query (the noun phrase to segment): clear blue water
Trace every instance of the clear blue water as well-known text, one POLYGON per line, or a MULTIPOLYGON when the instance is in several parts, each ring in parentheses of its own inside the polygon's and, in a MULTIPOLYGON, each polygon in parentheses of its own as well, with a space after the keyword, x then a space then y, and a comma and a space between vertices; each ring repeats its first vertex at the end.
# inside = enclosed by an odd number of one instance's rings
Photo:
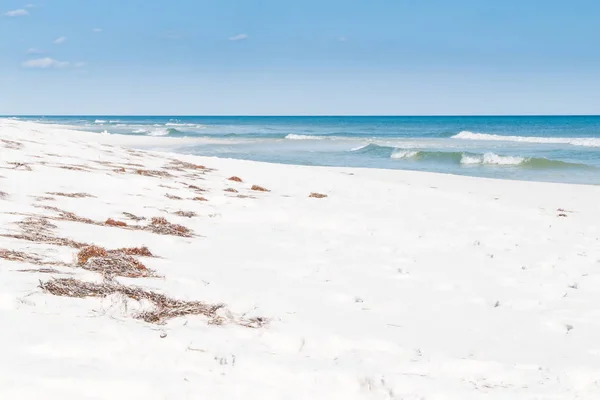
POLYGON ((114 134, 198 138, 193 143, 168 149, 184 153, 290 164, 415 170, 508 179, 596 184, 600 184, 600 116, 402 117, 146 117, 101 116, 51 117, 33 116, 19 118, 46 123, 66 125, 77 129, 114 134))

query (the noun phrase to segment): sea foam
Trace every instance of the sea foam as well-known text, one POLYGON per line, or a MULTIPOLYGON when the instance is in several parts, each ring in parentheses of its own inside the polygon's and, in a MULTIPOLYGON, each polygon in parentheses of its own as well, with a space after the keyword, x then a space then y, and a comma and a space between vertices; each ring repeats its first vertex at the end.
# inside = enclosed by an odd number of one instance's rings
POLYGON ((554 137, 537 137, 515 136, 507 136, 482 133, 476 133, 468 131, 463 131, 451 137, 453 139, 461 139, 487 141, 506 141, 530 143, 553 144, 567 144, 579 146, 596 147, 600 147, 600 138, 576 138, 554 137))
POLYGON ((526 161, 527 159, 523 157, 511 156, 504 156, 498 155, 494 153, 486 153, 482 155, 476 155, 464 154, 462 155, 460 163, 466 165, 472 165, 476 164, 487 165, 519 165, 526 161))
POLYGON ((325 138, 326 137, 321 136, 311 135, 291 134, 285 135, 285 139, 294 140, 321 140, 325 138))

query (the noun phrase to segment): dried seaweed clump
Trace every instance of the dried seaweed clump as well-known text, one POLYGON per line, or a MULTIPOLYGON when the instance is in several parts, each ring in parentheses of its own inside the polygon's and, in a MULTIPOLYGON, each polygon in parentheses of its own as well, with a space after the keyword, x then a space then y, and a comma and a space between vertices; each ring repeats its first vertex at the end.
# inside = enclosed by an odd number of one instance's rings
POLYGON ((109 252, 105 249, 99 246, 92 245, 84 248, 77 254, 77 264, 82 265, 86 264, 90 258, 97 257, 107 257, 109 252))
POLYGON ((139 175, 153 177, 170 177, 172 176, 169 172, 165 171, 151 170, 139 169, 134 172, 139 175))
POLYGON ((89 259, 87 263, 81 266, 82 268, 90 271, 97 272, 107 277, 118 276, 133 278, 150 277, 155 276, 154 271, 150 270, 142 263, 133 257, 132 256, 120 253, 111 253, 106 257, 96 257, 89 259))
POLYGON ((185 301, 170 298, 162 294, 140 288, 125 286, 114 282, 94 283, 72 279, 61 278, 63 279, 53 279, 40 283, 39 287, 49 293, 58 296, 79 298, 92 297, 104 297, 115 294, 120 294, 130 299, 138 301, 146 300, 152 304, 154 309, 136 314, 134 318, 143 320, 149 323, 162 324, 173 318, 189 315, 202 315, 210 318, 209 323, 223 323, 224 319, 216 314, 218 310, 225 307, 223 304, 209 304, 198 301, 185 301))
MULTIPOLYGON (((144 252, 142 249, 122 249, 109 251, 99 246, 90 246, 81 250, 77 255, 77 265, 82 268, 91 271, 100 273, 106 277, 119 276, 134 278, 156 276, 154 271, 150 270, 142 263, 133 257, 131 253, 144 252)), ((151 254, 147 248, 144 250, 151 254)))
POLYGON ((200 170, 205 171, 210 169, 208 168, 203 165, 199 165, 179 160, 171 160, 171 161, 167 166, 163 167, 166 168, 180 171, 192 169, 190 170, 200 170))
POLYGON ((13 166, 13 169, 22 169, 28 171, 32 171, 32 169, 28 164, 19 162, 8 162, 8 164, 13 166))
POLYGON ((9 197, 9 194, 3 191, 0 191, 0 199, 5 199, 9 197))
POLYGON ((84 166, 70 165, 58 165, 58 168, 69 170, 78 171, 89 172, 92 171, 88 168, 84 166))
POLYGON ((198 196, 196 197, 195 197, 191 200, 198 201, 203 201, 205 202, 209 200, 202 196, 198 196))
POLYGON ((265 192, 269 192, 271 191, 267 189, 258 185, 253 185, 251 188, 251 190, 256 191, 265 192))
POLYGON ((4 145, 6 148, 16 150, 22 149, 24 146, 22 143, 5 139, 0 139, 0 140, 4 145))
POLYGON ((233 176, 227 179, 230 181, 232 181, 242 183, 243 181, 242 179, 236 176, 233 176))
POLYGON ((188 188, 194 190, 198 192, 206 192, 207 190, 194 185, 188 185, 188 188))
POLYGON ((153 232, 158 234, 179 236, 184 237, 192 237, 192 231, 186 227, 181 225, 171 223, 162 217, 153 217, 150 224, 147 229, 153 232))
POLYGON ((178 211, 173 214, 175 214, 179 216, 191 218, 197 216, 197 215, 195 212, 191 211, 178 211))
POLYGON ((127 227, 128 225, 128 224, 122 221, 115 220, 111 218, 109 218, 105 221, 105 225, 119 227, 127 227))
POLYGON ((54 218, 55 220, 59 220, 77 222, 95 225, 101 225, 94 220, 87 218, 78 216, 74 213, 57 208, 57 207, 41 205, 35 205, 36 207, 44 209, 55 212, 59 214, 59 216, 54 218))
POLYGON ((314 192, 309 195, 309 198, 319 198, 319 199, 323 198, 327 198, 328 196, 329 195, 314 192))
POLYGON ((66 197, 73 198, 84 198, 95 197, 95 196, 85 193, 73 193, 55 192, 47 192, 46 194, 50 195, 66 197))
POLYGON ((238 193, 238 190, 237 190, 233 188, 227 188, 223 190, 226 192, 234 193, 238 193))
POLYGON ((125 212, 121 213, 126 217, 132 220, 137 221, 141 221, 147 219, 144 217, 137 216, 131 213, 125 212))
POLYGON ((11 250, 4 249, 0 249, 0 258, 10 261, 25 262, 34 263, 32 264, 37 264, 41 262, 41 258, 39 256, 22 252, 11 250))
POLYGON ((178 196, 169 194, 167 194, 169 193, 165 194, 165 198, 166 197, 173 200, 182 200, 182 198, 178 196))
POLYGON ((7 237, 39 243, 77 248, 81 248, 89 245, 83 243, 74 241, 70 239, 55 236, 52 230, 57 227, 44 218, 30 217, 17 223, 21 230, 21 232, 17 234, 2 234, 0 236, 7 237))
POLYGON ((145 246, 141 247, 127 248, 122 248, 110 251, 112 252, 123 253, 123 254, 139 256, 152 257, 154 257, 153 253, 146 247, 145 246))

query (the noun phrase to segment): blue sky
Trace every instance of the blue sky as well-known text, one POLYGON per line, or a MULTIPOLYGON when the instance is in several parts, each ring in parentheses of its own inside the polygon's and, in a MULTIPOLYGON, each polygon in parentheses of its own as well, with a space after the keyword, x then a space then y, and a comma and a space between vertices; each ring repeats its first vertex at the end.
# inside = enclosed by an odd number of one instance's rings
POLYGON ((458 114, 600 114, 600 2, 595 1, 389 0, 251 0, 46 0, 29 4, 26 0, 1 0, 0 17, 0 114, 91 114, 234 115, 376 114, 401 115, 458 114))

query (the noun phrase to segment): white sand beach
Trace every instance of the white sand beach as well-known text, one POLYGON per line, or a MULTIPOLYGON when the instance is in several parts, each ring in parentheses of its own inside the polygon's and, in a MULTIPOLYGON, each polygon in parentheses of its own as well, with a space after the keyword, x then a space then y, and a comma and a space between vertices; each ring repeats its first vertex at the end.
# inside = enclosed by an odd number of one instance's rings
POLYGON ((0 399, 366 399, 442 400, 495 399, 600 399, 600 187, 498 180, 404 171, 293 166, 135 150, 177 139, 93 134, 22 121, 0 120, 0 399), (106 254, 87 260, 77 256, 88 244, 103 247, 106 254), (109 251, 146 246, 153 257, 109 251), (309 197, 312 192, 327 195, 323 198, 309 197), (251 190, 254 184, 270 191, 251 190))

